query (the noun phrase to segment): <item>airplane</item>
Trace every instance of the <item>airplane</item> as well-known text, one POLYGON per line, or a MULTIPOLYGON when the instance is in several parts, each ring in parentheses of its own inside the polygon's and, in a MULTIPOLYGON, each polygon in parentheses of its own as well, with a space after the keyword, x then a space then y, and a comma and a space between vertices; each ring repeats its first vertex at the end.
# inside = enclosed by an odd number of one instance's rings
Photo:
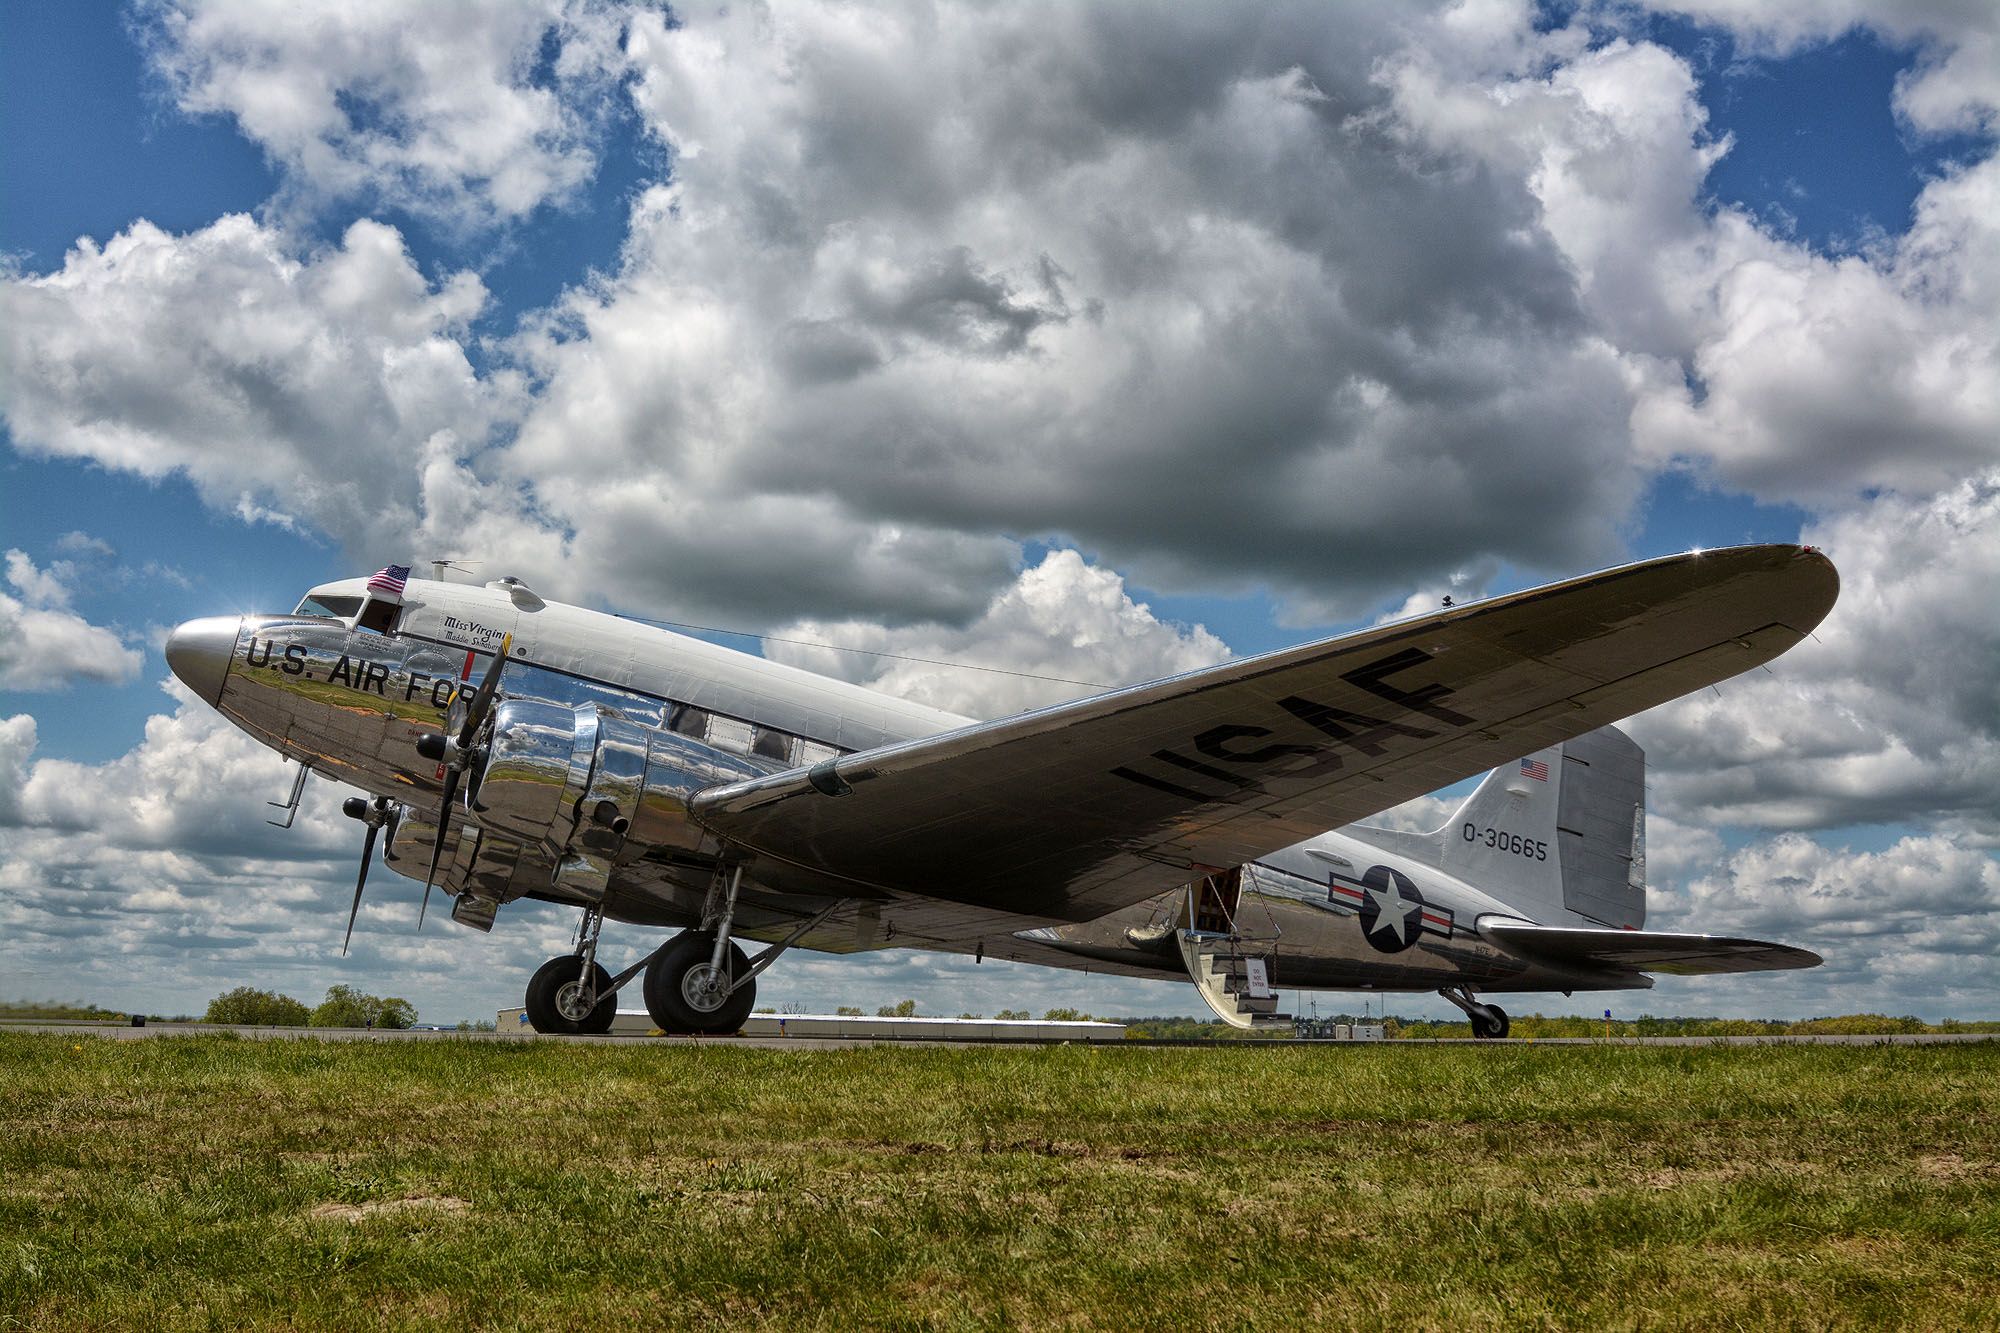
POLYGON ((291 614, 206 617, 178 626, 165 646, 172 672, 237 726, 298 764, 289 813, 310 772, 362 790, 342 807, 365 828, 347 935, 350 940, 378 840, 387 867, 424 885, 418 925, 437 886, 457 923, 486 932, 504 905, 525 897, 580 908, 575 944, 527 981, 526 1016, 540 1033, 607 1032, 620 990, 638 978, 650 1017, 666 1033, 733 1033, 753 1009, 757 977, 794 946, 842 954, 907 947, 1115 975, 1188 980, 1219 1018, 1241 1028, 1279 1027, 1279 989, 1435 991, 1465 1011, 1477 1037, 1504 1037, 1508 1016, 1484 994, 1649 988, 1652 976, 1804 968, 1822 961, 1808 950, 1758 940, 1645 930, 1644 754, 1613 722, 1768 663, 1808 635, 1835 603, 1838 574, 1814 547, 1762 544, 1651 559, 982 723, 629 619, 544 599, 518 578, 475 585, 410 577, 407 566, 312 587, 291 614), (1492 770, 1440 829, 1420 834, 1359 821, 1492 770), (606 920, 675 931, 615 977, 598 957, 606 920))

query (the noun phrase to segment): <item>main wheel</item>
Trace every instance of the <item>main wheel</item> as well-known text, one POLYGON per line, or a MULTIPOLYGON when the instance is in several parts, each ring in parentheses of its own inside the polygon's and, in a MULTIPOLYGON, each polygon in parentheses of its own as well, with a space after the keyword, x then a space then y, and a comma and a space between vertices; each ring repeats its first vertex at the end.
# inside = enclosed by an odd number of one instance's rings
MULTIPOLYGON (((645 971, 644 988, 646 1006, 656 1025, 666 1033, 724 1034, 737 1032, 751 1013, 755 997, 755 979, 744 979, 726 994, 710 967, 716 938, 708 931, 687 931, 672 941, 645 971)), ((749 965, 741 950, 732 942, 727 948, 725 965, 730 979, 744 978, 749 965)))
POLYGON ((582 961, 579 955, 565 955, 548 960, 533 975, 527 987, 525 1005, 529 1022, 537 1032, 565 1034, 602 1034, 609 1031, 616 1017, 616 995, 610 989, 611 976, 601 964, 593 964, 596 1007, 584 1013, 579 1005, 582 975, 582 961))

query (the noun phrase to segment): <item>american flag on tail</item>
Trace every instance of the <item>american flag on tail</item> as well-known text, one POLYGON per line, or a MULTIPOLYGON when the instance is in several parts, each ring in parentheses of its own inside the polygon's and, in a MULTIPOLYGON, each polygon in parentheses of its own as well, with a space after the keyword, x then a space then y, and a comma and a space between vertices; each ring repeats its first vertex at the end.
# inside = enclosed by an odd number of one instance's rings
POLYGON ((411 571, 411 567, 391 565, 384 568, 371 576, 365 587, 370 594, 399 598, 403 595, 406 583, 411 571))
POLYGON ((1538 781, 1547 782, 1549 774, 1546 762, 1537 759, 1523 758, 1520 762, 1520 771, 1523 776, 1538 781))

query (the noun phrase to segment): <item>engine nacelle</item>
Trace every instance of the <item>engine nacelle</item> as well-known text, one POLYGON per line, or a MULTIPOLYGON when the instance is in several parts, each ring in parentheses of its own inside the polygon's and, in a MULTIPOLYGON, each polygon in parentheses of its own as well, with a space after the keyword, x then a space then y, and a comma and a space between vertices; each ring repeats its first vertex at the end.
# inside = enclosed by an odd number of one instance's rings
POLYGON ((688 800, 703 788, 760 776, 765 771, 745 759, 668 731, 641 726, 587 703, 571 707, 532 700, 507 700, 496 706, 485 762, 471 776, 469 805, 480 824, 542 849, 557 862, 556 882, 585 898, 601 900, 613 865, 629 856, 662 847, 693 853, 710 850, 710 837, 688 817, 688 800))

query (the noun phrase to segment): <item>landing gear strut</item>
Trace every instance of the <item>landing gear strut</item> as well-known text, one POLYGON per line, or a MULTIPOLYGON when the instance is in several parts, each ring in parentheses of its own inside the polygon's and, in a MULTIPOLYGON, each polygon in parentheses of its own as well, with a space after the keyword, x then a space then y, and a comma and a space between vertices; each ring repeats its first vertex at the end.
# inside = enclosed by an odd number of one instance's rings
POLYGON ((601 907, 586 907, 579 929, 577 952, 547 961, 529 983, 526 1004, 529 1021, 539 1033, 608 1033, 616 1015, 616 992, 644 972, 643 991, 648 1012, 663 1033, 724 1035, 739 1031, 755 1005, 755 977, 790 948, 848 904, 836 899, 749 960, 730 938, 743 872, 741 864, 719 870, 702 912, 700 927, 677 935, 614 977, 595 961, 603 914, 601 907))
POLYGON ((676 937, 646 968, 643 989, 647 1010, 661 1031, 672 1034, 726 1034, 738 1031, 753 1010, 756 986, 744 954, 733 942, 721 941, 725 964, 718 968, 713 961, 719 939, 711 931, 693 930, 676 937))
POLYGON ((588 907, 579 928, 579 951, 548 960, 533 975, 526 990, 525 1006, 528 1020, 537 1032, 600 1035, 610 1032, 616 1017, 616 996, 611 975, 596 959, 596 948, 602 925, 602 910, 588 907))
POLYGON ((705 905, 700 929, 685 932, 668 943, 646 967, 643 989, 648 1012, 663 1033, 727 1034, 739 1030, 752 1011, 755 995, 754 970, 730 937, 743 871, 741 864, 729 868, 726 883, 719 877, 705 905))
POLYGON ((611 977, 603 966, 571 954, 549 959, 537 970, 528 984, 525 1005, 529 1022, 537 1032, 548 1033, 601 1035, 609 1032, 616 1017, 616 994, 610 989, 611 977))
POLYGON ((1505 1011, 1498 1006, 1475 1001, 1468 987, 1446 987, 1438 993, 1466 1013, 1471 1025, 1473 1036, 1480 1039, 1503 1039, 1509 1034, 1509 1021, 1505 1011))

